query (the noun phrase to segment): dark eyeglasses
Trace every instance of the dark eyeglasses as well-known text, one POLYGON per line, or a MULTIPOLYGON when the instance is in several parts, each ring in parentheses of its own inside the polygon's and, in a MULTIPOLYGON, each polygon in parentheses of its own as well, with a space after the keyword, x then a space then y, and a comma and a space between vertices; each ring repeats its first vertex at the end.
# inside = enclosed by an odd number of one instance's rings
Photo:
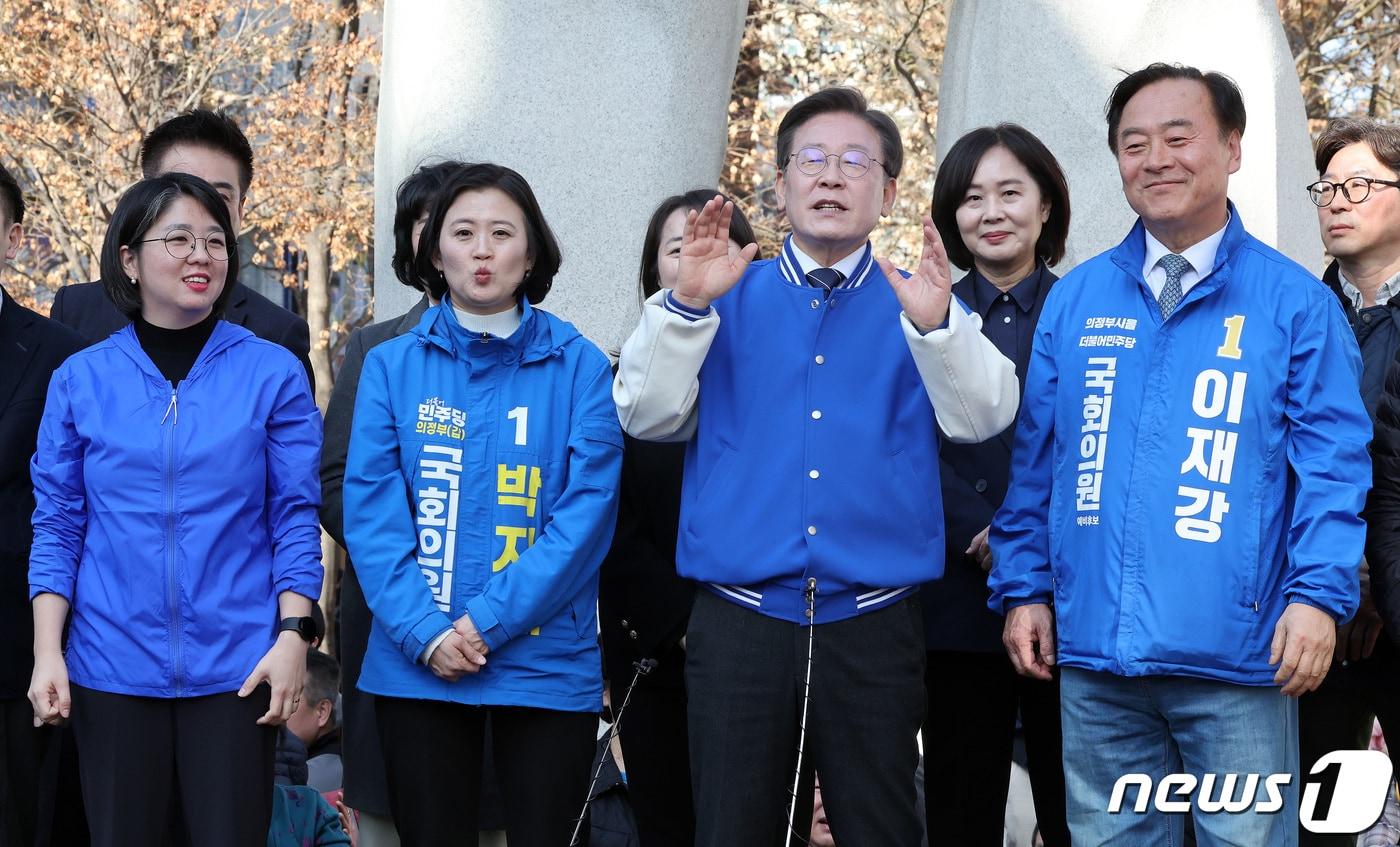
POLYGON ((185 259, 191 255, 200 241, 204 242, 206 252, 213 261, 227 261, 229 257, 228 242, 223 234, 215 234, 201 238, 184 229, 174 229, 162 238, 144 239, 136 243, 141 244, 158 241, 164 243, 167 254, 176 259, 185 259))
POLYGON ((839 153, 828 153, 816 147, 805 147, 790 155, 789 159, 795 159, 797 168, 800 172, 809 176, 818 176, 826 170, 829 161, 833 156, 838 159, 840 171, 849 178, 858 179, 864 176, 870 169, 872 165, 879 165, 883 168, 885 164, 872 158, 860 150, 852 149, 839 153))
POLYGON ((1393 187, 1400 187, 1400 181, 1378 179, 1363 177, 1352 177, 1339 184, 1325 180, 1320 180, 1305 187, 1311 200, 1317 207, 1326 207, 1331 203, 1339 190, 1350 203, 1362 203, 1368 198, 1376 184, 1393 187))

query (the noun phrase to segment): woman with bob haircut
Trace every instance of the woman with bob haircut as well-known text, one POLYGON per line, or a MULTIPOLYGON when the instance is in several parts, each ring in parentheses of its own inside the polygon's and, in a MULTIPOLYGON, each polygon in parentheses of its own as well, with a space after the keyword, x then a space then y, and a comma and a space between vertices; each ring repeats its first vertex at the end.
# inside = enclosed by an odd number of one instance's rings
POLYGON ((292 714, 303 689, 307 645, 315 631, 310 613, 322 582, 315 476, 322 434, 304 369, 291 353, 219 318, 237 274, 237 246, 226 204, 209 184, 194 176, 174 173, 139 181, 118 202, 101 251, 101 279, 108 296, 134 323, 69 358, 52 378, 32 467, 36 501, 29 581, 35 621, 35 664, 29 695, 38 721, 54 724, 70 718, 82 756, 80 778, 94 845, 149 845, 163 842, 177 796, 191 844, 232 846, 266 842, 272 804, 274 729, 292 714), (64 649, 64 624, 71 611, 71 629, 64 649))
MULTIPOLYGON (((627 788, 642 845, 693 845, 695 824, 691 793, 683 641, 694 596, 694 583, 677 576, 675 561, 685 443, 646 442, 625 435, 617 530, 610 551, 602 566, 600 589, 601 638, 614 708, 621 706, 635 672, 633 663, 649 659, 657 662, 654 670, 638 678, 627 709, 626 731, 618 733, 627 768, 627 788)), ((710 189, 696 189, 664 199, 651 215, 643 245, 639 276, 640 301, 674 284, 687 214, 700 212, 717 193, 710 189)), ((731 255, 756 241, 752 227, 736 206, 729 225, 731 255)))
MULTIPOLYGON (((394 247, 391 265, 400 284, 425 294, 407 313, 356 329, 350 336, 326 411, 325 440, 321 465, 322 502, 321 523, 338 544, 345 548, 343 486, 353 415, 360 376, 367 351, 386 340, 409 332, 433 303, 426 294, 427 286, 416 270, 414 258, 431 205, 444 184, 463 164, 450 160, 419 167, 398 185, 393 226, 394 247)), ((372 696, 359 690, 357 684, 371 628, 371 617, 353 561, 347 560, 341 586, 339 610, 345 804, 360 813, 359 828, 369 838, 386 829, 392 838, 392 821, 372 696)))
MULTIPOLYGON (((1002 619, 987 608, 986 572, 992 564, 986 529, 1007 491, 1014 424, 1004 432, 978 445, 942 443, 940 453, 947 563, 943 579, 926 585, 922 594, 926 635, 928 706, 924 731, 927 821, 936 821, 948 842, 973 847, 1001 844, 1017 714, 1021 717, 1038 822, 1046 846, 1070 845, 1065 813, 1057 681, 1043 682, 1017 675, 1001 643, 1002 619)), ((952 287, 954 295, 981 316, 983 332, 1015 366, 1023 386, 1037 318, 1057 277, 1048 268, 1063 259, 1070 218, 1069 188, 1057 160, 1037 137, 1019 125, 1006 123, 972 130, 957 140, 940 165, 933 189, 932 216, 952 263, 970 271, 952 287)))
POLYGON ((393 817, 405 847, 476 842, 484 729, 488 717, 511 847, 557 847, 567 843, 587 791, 602 693, 596 614, 598 568, 613 535, 622 446, 607 358, 571 325, 534 306, 545 298, 561 263, 559 248, 527 182, 515 171, 493 164, 472 164, 454 172, 432 205, 413 264, 440 305, 427 310, 413 331, 370 349, 360 378, 344 484, 345 533, 374 622, 358 685, 374 696, 393 817))

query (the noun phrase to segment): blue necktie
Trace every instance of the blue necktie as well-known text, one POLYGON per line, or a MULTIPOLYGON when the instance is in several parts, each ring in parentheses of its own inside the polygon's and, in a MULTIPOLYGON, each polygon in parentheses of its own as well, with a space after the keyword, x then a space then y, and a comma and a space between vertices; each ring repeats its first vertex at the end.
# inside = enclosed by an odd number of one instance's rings
POLYGON ((832 268, 818 268, 806 274, 806 278, 810 286, 821 288, 825 291, 824 298, 829 298, 831 294, 845 279, 845 275, 839 271, 832 268))
POLYGON ((1181 278, 1185 271, 1191 268, 1190 263, 1183 257, 1177 254, 1168 254, 1160 259, 1158 263, 1166 272, 1166 281, 1158 297, 1158 301, 1163 320, 1167 318, 1179 303, 1183 296, 1181 284, 1181 278))

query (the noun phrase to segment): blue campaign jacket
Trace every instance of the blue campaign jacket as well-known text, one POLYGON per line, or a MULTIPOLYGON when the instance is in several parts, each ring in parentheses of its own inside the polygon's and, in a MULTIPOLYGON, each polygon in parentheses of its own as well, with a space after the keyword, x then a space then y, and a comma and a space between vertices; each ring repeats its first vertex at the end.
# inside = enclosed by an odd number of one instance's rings
POLYGON ((1074 269, 1051 292, 1038 325, 1017 433, 1011 488, 993 523, 992 609, 1054 601, 1060 664, 1125 675, 1173 674, 1269 686, 1277 667, 1267 664, 1275 625, 1288 602, 1313 604, 1341 623, 1355 611, 1365 526, 1359 516, 1370 481, 1370 422, 1357 390, 1360 363, 1357 345, 1334 296, 1314 276, 1248 234, 1234 206, 1213 270, 1194 286, 1165 322, 1143 275, 1144 231, 1140 221, 1120 245, 1074 269))
POLYGON ((237 690, 275 640, 279 618, 277 594, 290 590, 315 600, 322 584, 318 519, 321 419, 310 397, 305 371, 289 351, 221 320, 176 393, 141 347, 130 325, 68 359, 53 376, 31 470, 35 486, 34 543, 30 559, 29 594, 55 593, 72 603, 72 623, 66 654, 70 681, 100 691, 154 697, 198 696, 237 690))
POLYGON ((610 391, 611 373, 606 357, 571 325, 524 302, 521 325, 509 338, 468 334, 450 308, 430 308, 412 331, 375 347, 367 355, 360 380, 344 483, 345 535, 374 620, 359 686, 372 694, 482 705, 513 705, 569 711, 598 711, 602 693, 596 614, 599 566, 608 549, 616 520, 616 491, 621 466, 622 436, 610 391), (490 648, 486 667, 455 682, 443 681, 419 660, 427 644, 466 612, 490 648))

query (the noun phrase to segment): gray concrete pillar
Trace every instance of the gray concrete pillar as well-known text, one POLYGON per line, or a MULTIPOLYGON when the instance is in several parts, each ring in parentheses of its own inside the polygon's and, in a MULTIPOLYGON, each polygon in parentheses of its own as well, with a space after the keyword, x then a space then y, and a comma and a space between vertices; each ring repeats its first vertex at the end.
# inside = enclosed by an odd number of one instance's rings
POLYGON ((1003 121, 1019 122, 1038 135, 1059 159, 1070 184, 1073 217, 1068 252, 1060 272, 1121 241, 1135 217, 1123 196, 1114 158, 1108 148, 1104 107, 1112 88, 1124 73, 1156 61, 1177 62, 1229 74, 1243 91, 1248 118, 1242 145, 1242 167, 1231 179, 1230 194, 1250 231, 1313 271, 1321 270, 1322 249, 1314 210, 1302 187, 1316 179, 1299 81, 1274 0, 953 0, 942 75, 937 132, 940 158, 967 129, 1003 121))
POLYGON ((390 268, 395 187, 418 164, 435 156, 494 162, 517 169, 531 184, 561 244, 565 262, 544 307, 569 320, 605 349, 618 346, 634 325, 638 309, 636 277, 646 219, 663 195, 717 183, 726 145, 727 109, 747 6, 742 0, 696 3, 679 0, 387 0, 375 170, 375 316, 381 320, 404 312, 416 297, 396 281, 390 268))

